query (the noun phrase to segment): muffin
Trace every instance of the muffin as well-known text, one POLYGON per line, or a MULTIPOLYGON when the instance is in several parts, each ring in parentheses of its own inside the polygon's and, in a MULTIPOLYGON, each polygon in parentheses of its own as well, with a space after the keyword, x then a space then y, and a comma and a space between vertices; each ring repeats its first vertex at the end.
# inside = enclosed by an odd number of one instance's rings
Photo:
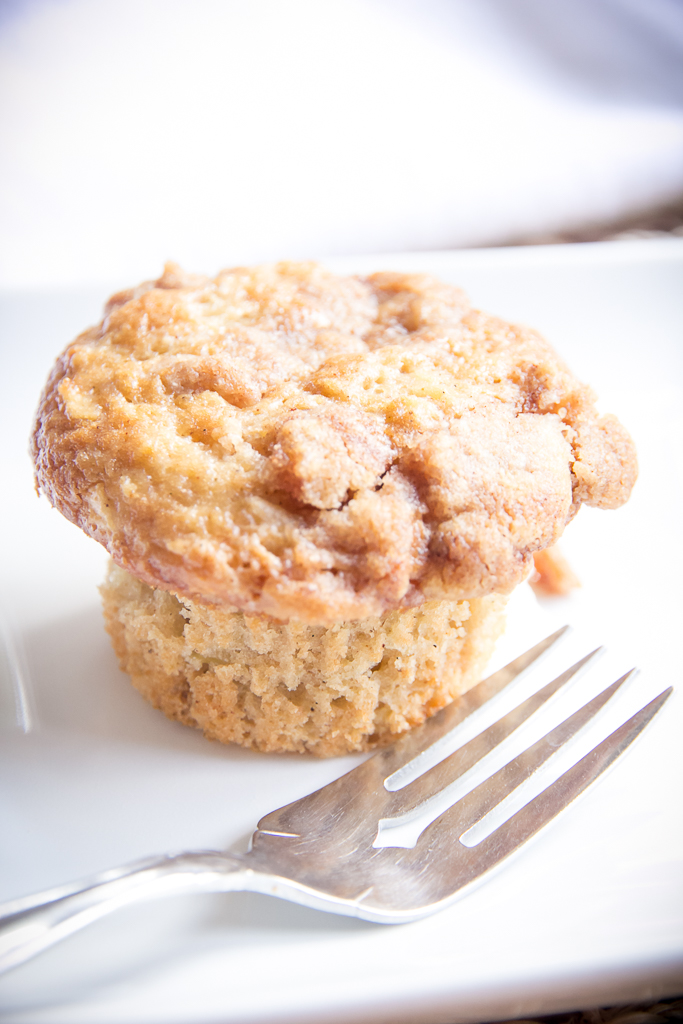
POLYGON ((105 616, 120 661, 144 695, 166 713, 217 738, 268 750, 308 750, 322 754, 362 749, 393 739, 476 682, 502 626, 504 597, 529 573, 534 553, 554 544, 582 503, 613 509, 626 501, 637 475, 633 443, 615 417, 597 415, 593 393, 575 379, 539 334, 472 309, 462 291, 423 275, 380 273, 367 278, 334 276, 313 263, 224 270, 214 279, 186 274, 170 263, 159 280, 113 296, 101 324, 83 334, 60 356, 42 395, 33 438, 37 485, 61 512, 107 548, 115 564, 103 589, 105 616))

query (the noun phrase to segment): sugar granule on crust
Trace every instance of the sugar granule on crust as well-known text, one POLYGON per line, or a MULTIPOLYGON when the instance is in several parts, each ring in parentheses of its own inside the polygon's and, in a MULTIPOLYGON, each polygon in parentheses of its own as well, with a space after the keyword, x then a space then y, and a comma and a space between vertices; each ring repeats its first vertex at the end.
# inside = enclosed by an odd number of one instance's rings
POLYGON ((103 323, 81 335, 60 357, 41 399, 33 441, 37 484, 54 505, 107 548, 117 563, 150 586, 249 614, 330 626, 439 600, 457 601, 511 591, 527 574, 534 553, 554 543, 582 503, 612 509, 626 501, 637 474, 631 438, 613 416, 598 417, 591 391, 574 378, 539 334, 474 310, 459 290, 422 275, 382 273, 367 278, 335 277, 314 264, 287 264, 225 271, 213 279, 186 275, 170 264, 160 280, 112 297, 103 323))

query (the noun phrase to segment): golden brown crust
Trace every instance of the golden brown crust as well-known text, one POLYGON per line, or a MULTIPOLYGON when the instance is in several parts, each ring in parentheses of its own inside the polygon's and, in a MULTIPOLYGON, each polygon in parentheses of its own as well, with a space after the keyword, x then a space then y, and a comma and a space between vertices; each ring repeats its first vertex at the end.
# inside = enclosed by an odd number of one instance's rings
POLYGON ((354 622, 340 622, 329 628, 294 622, 287 624, 217 606, 207 606, 151 588, 112 564, 102 591, 106 623, 122 668, 145 698, 171 718, 203 730, 209 738, 271 752, 292 751, 331 756, 388 744, 478 682, 504 623, 505 598, 497 594, 469 602, 427 601, 422 606, 354 622))
POLYGON ((367 279, 336 277, 309 263, 224 271, 214 279, 187 276, 171 265, 158 282, 112 297, 103 323, 80 336, 60 357, 41 400, 33 441, 38 486, 65 515, 106 546, 117 562, 151 585, 255 614, 322 624, 374 616, 429 600, 457 600, 510 590, 526 575, 533 553, 553 543, 582 502, 612 509, 627 499, 637 471, 632 441, 614 417, 597 418, 591 391, 574 379, 538 334, 471 309, 459 290, 421 275, 377 274, 367 279))

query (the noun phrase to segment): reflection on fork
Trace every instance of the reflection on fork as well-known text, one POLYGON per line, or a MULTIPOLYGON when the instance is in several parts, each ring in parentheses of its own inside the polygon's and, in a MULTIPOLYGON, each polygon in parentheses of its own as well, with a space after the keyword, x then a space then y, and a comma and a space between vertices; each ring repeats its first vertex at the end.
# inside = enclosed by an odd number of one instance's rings
POLYGON ((386 924, 413 921, 443 908, 471 887, 548 823, 608 767, 626 749, 667 699, 672 689, 666 689, 521 808, 501 816, 499 808, 571 738, 584 728, 633 673, 627 673, 493 774, 442 809, 443 795, 566 685, 598 652, 588 655, 452 753, 435 763, 435 750, 446 743, 453 729, 497 696, 566 632, 565 627, 510 663, 386 750, 381 750, 346 775, 310 795, 266 815, 258 824, 249 853, 199 852, 152 858, 0 906, 0 969, 9 969, 112 910, 134 901, 176 893, 248 890, 270 894, 315 908, 386 924), (400 823, 420 821, 413 845, 389 845, 386 834, 400 823))

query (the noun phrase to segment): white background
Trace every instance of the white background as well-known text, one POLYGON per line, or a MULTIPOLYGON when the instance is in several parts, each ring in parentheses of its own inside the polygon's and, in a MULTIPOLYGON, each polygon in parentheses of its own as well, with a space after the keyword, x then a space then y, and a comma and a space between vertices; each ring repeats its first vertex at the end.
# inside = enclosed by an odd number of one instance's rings
POLYGON ((106 281, 125 286, 159 274, 163 261, 172 257, 191 270, 212 272, 235 262, 480 245, 617 218, 683 195, 683 7, 678 0, 5 0, 0 9, 0 287, 48 286, 106 281))

